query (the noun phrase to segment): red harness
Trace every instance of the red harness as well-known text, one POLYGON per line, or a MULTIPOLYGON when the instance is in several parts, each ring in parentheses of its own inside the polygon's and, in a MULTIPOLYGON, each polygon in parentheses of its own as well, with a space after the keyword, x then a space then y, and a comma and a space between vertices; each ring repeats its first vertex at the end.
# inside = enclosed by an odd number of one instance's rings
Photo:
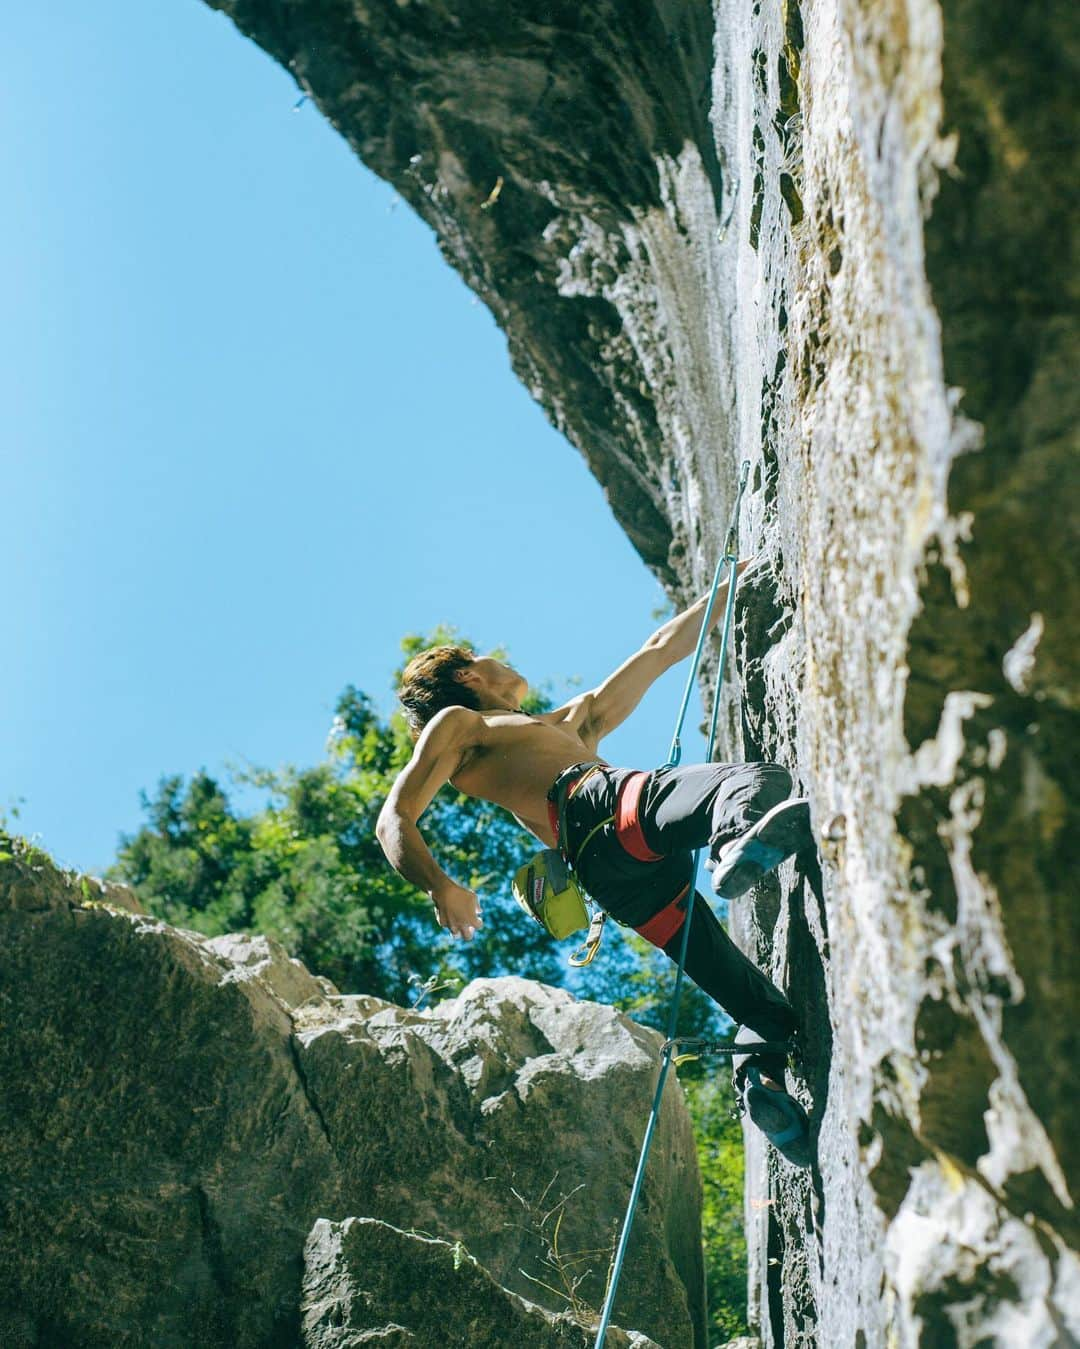
MULTIPOLYGON (((653 851, 645 840, 639 814, 640 800, 648 773, 640 771, 630 775, 621 786, 616 803, 615 828, 618 841, 627 853, 639 861, 648 863, 661 860, 663 855, 653 851)), ((690 888, 687 883, 671 902, 634 931, 659 948, 665 947, 685 923, 686 913, 683 902, 690 888)))
MULTIPOLYGON (((639 771, 629 775, 621 785, 617 797, 614 820, 616 837, 625 851, 636 860, 647 863, 661 860, 663 855, 653 851, 645 840, 639 814, 640 799, 648 773, 639 771)), ((686 918, 686 911, 682 904, 689 890, 687 883, 670 903, 634 931, 659 948, 666 946, 681 928, 686 918)), ((558 847, 558 811, 555 803, 548 801, 548 818, 558 847)), ((569 787, 567 799, 572 796, 584 778, 584 774, 569 787)))
POLYGON ((651 850, 645 840, 639 816, 640 797, 648 774, 644 772, 634 772, 622 783, 617 798, 615 814, 615 831, 620 845, 635 859, 642 862, 661 861, 662 855, 651 850))
POLYGON ((686 918, 686 911, 683 903, 690 888, 688 883, 672 901, 644 924, 634 929, 640 935, 659 948, 663 949, 681 929, 686 918))

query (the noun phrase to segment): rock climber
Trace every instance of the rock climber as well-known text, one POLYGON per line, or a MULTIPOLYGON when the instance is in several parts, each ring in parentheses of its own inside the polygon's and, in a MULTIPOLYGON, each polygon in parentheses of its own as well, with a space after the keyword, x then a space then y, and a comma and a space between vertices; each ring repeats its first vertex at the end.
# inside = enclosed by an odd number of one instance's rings
MULTIPOLYGON (((792 782, 786 768, 767 762, 666 766, 647 773, 614 767, 597 755, 598 743, 628 717, 657 678, 694 651, 708 601, 707 595, 660 626, 637 651, 598 686, 550 712, 532 716, 520 710, 529 682, 505 662, 452 645, 435 646, 414 656, 403 673, 399 696, 416 743, 411 760, 396 780, 377 822, 377 837, 392 867, 432 898, 440 926, 469 941, 483 922, 478 896, 440 870, 416 823, 443 784, 504 808, 548 847, 559 847, 587 894, 618 922, 626 924, 678 962, 693 850, 708 845, 713 891, 727 900, 739 896, 785 859, 812 846, 808 802, 791 796, 792 782), (565 838, 557 838, 559 816, 565 821, 565 838)), ((739 951, 704 898, 695 898, 684 966, 689 977, 741 1025, 740 1038, 787 1041, 797 1026, 794 1010, 781 991, 739 951)), ((807 1114, 784 1087, 784 1056, 762 1055, 734 1059, 736 1087, 748 1115, 792 1163, 810 1164, 807 1114)), ((724 614, 727 586, 720 586, 705 622, 711 630, 724 614)))

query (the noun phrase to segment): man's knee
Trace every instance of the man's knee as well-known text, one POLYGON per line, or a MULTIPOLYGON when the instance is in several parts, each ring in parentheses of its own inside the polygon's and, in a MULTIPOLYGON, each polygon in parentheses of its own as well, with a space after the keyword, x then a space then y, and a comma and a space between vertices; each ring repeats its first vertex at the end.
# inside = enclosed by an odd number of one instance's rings
POLYGON ((791 794, 792 782, 791 774, 783 765, 769 762, 762 765, 770 783, 774 785, 775 789, 782 792, 782 799, 791 794))
POLYGON ((789 771, 781 765, 776 763, 764 762, 756 765, 760 784, 755 794, 755 804, 763 813, 790 796, 793 784, 789 771))

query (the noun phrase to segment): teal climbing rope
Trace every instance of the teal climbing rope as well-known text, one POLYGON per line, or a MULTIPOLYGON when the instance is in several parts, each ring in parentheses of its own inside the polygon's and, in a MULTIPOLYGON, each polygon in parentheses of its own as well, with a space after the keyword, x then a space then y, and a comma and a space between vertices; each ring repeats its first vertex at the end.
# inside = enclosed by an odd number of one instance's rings
MULTIPOLYGON (((686 955, 696 889, 694 884, 701 849, 694 852, 686 915, 664 1046, 661 1053, 661 1066, 619 1242, 609 1274, 608 1284, 594 1348, 602 1349, 610 1322, 634 1217, 643 1183, 647 1160, 658 1119, 667 1074, 673 1058, 686 955)), ((745 460, 741 466, 736 495, 722 553, 717 563, 710 593, 704 612, 696 649, 678 715, 666 766, 677 766, 681 759, 681 732, 701 662, 708 630, 708 618, 712 611, 725 567, 728 571, 728 588, 705 762, 711 762, 715 744, 721 688, 732 621, 737 580, 738 525, 742 499, 748 477, 749 463, 745 460)))

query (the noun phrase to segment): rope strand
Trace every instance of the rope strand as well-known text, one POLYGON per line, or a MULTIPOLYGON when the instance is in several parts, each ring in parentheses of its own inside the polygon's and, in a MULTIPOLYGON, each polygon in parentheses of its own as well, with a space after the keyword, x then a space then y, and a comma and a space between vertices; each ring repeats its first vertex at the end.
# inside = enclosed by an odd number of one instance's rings
MULTIPOLYGON (((686 915, 659 1074, 620 1239, 611 1270, 594 1349, 603 1349, 644 1177, 646 1164, 658 1119, 667 1073, 672 1061, 689 935, 696 889, 696 881, 700 848, 693 853, 686 915)), ((744 460, 741 467, 737 491, 723 552, 716 566, 709 600, 703 615, 697 646, 676 723, 667 766, 677 766, 681 758, 681 731, 704 650, 708 623, 725 565, 729 571, 724 623, 722 631, 715 692, 705 762, 711 762, 715 743, 721 687, 732 620, 737 579, 737 549, 739 516, 750 464, 744 460)))

